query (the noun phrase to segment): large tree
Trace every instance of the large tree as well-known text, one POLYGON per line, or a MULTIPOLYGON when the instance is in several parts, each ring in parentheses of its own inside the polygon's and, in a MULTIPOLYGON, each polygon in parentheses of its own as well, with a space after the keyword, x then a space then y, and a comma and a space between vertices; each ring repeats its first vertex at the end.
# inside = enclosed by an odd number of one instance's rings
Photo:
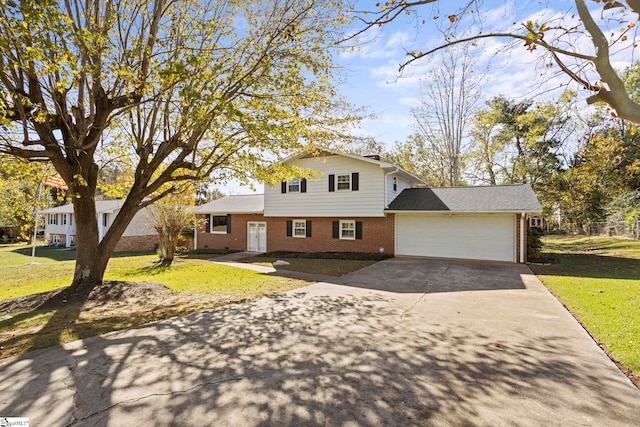
POLYGON ((412 140, 422 142, 423 155, 434 159, 430 162, 435 165, 433 178, 440 177, 437 181, 438 185, 456 186, 462 184, 462 173, 464 169, 467 151, 466 140, 471 119, 480 98, 483 77, 474 71, 474 61, 469 52, 469 45, 452 47, 446 50, 442 58, 423 78, 421 105, 411 110, 416 130, 412 140))
MULTIPOLYGON (((410 51, 401 69, 412 62, 420 60, 442 49, 453 45, 476 42, 481 39, 494 38, 512 40, 511 48, 525 50, 539 56, 546 67, 560 71, 592 94, 586 99, 589 104, 600 102, 608 104, 620 118, 640 123, 640 104, 631 98, 619 71, 613 66, 612 55, 627 51, 632 58, 631 52, 636 48, 636 27, 640 14, 640 2, 633 0, 621 2, 614 0, 575 0, 571 2, 556 2, 551 5, 557 12, 540 21, 514 22, 513 13, 526 7, 536 7, 533 2, 505 1, 500 7, 504 14, 504 19, 499 19, 493 14, 489 23, 484 22, 489 6, 483 0, 465 0, 458 2, 444 2, 436 0, 392 0, 377 3, 375 8, 353 11, 354 15, 365 25, 350 37, 355 37, 373 27, 383 26, 408 15, 415 17, 418 25, 442 25, 441 38, 433 37, 425 41, 424 48, 419 51, 410 51)), ((548 7, 541 3, 537 10, 541 12, 548 7)))
POLYGON ((101 282, 110 254, 135 213, 190 181, 207 176, 252 174, 259 179, 279 179, 284 170, 268 166, 277 155, 301 148, 302 144, 331 142, 353 118, 332 88, 336 70, 331 59, 335 40, 346 21, 340 1, 304 0, 266 0, 262 1, 152 0, 0 0, 0 151, 29 160, 50 162, 68 184, 76 221, 76 267, 71 290, 86 290, 101 282), (134 175, 121 210, 100 242, 94 200, 104 149, 114 145, 130 162, 134 175))

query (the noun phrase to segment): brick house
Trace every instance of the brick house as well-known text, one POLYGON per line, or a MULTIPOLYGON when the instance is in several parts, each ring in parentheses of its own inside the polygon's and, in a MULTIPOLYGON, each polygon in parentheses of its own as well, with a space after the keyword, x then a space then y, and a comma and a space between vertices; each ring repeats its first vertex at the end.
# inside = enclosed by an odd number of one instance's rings
POLYGON ((294 166, 315 171, 312 179, 295 178, 272 187, 265 186, 264 195, 227 196, 196 208, 196 214, 200 219, 195 238, 196 248, 225 248, 244 251, 343 252, 383 252, 398 255, 425 256, 522 262, 526 259, 525 218, 528 212, 537 212, 541 208, 529 185, 428 189, 422 180, 394 165, 381 161, 376 156, 368 157, 327 150, 313 155, 302 152, 283 161, 294 166))
MULTIPOLYGON (((50 244, 59 244, 69 247, 73 247, 76 232, 73 205, 68 204, 41 211, 45 216, 45 240, 50 244)), ((157 234, 145 216, 145 209, 141 209, 135 216, 121 237, 114 251, 150 251, 155 249, 158 242, 157 234)), ((119 211, 123 201, 118 199, 116 200, 102 200, 96 201, 96 208, 98 219, 99 240, 103 237, 119 211)))

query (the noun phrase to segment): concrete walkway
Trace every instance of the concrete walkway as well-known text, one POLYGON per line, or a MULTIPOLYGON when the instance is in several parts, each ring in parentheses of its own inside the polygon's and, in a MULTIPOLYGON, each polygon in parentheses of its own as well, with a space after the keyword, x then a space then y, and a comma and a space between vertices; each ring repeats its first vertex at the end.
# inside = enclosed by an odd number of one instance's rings
POLYGON ((0 416, 26 416, 34 426, 204 426, 535 426, 564 425, 597 426, 637 426, 640 412, 640 393, 525 266, 394 258, 343 277, 344 285, 322 282, 281 295, 225 306, 0 361, 0 416))

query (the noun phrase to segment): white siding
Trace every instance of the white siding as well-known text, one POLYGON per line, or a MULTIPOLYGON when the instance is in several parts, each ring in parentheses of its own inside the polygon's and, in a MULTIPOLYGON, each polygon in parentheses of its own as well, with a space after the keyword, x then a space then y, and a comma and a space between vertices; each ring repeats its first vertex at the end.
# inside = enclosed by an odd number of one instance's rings
POLYGON ((470 214, 466 215, 422 214, 396 214, 396 255, 403 255, 488 260, 516 262, 516 243, 515 232, 516 222, 514 214, 470 214))
POLYGON ((321 171, 313 178, 308 180, 306 193, 281 193, 280 183, 273 187, 265 186, 264 203, 264 216, 289 216, 306 217, 319 216, 323 217, 346 216, 352 217, 361 216, 379 217, 384 216, 384 171, 378 165, 337 155, 323 157, 292 160, 290 164, 300 167, 321 171), (359 173, 359 191, 328 191, 328 176, 332 174, 337 175, 359 173))
POLYGON ((388 206, 403 190, 407 188, 411 188, 411 184, 407 181, 402 180, 401 178, 394 174, 391 174, 386 177, 387 182, 386 191, 386 206, 388 206), (397 191, 394 191, 393 186, 393 179, 395 176, 397 179, 397 191))

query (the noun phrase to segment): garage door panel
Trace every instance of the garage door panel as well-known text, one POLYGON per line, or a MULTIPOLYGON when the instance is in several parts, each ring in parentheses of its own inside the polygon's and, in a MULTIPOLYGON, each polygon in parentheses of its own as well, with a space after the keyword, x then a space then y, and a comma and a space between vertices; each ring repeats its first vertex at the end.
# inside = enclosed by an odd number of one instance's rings
POLYGON ((444 215, 396 214, 396 242, 398 255, 406 255, 504 261, 515 262, 515 215, 444 215))

